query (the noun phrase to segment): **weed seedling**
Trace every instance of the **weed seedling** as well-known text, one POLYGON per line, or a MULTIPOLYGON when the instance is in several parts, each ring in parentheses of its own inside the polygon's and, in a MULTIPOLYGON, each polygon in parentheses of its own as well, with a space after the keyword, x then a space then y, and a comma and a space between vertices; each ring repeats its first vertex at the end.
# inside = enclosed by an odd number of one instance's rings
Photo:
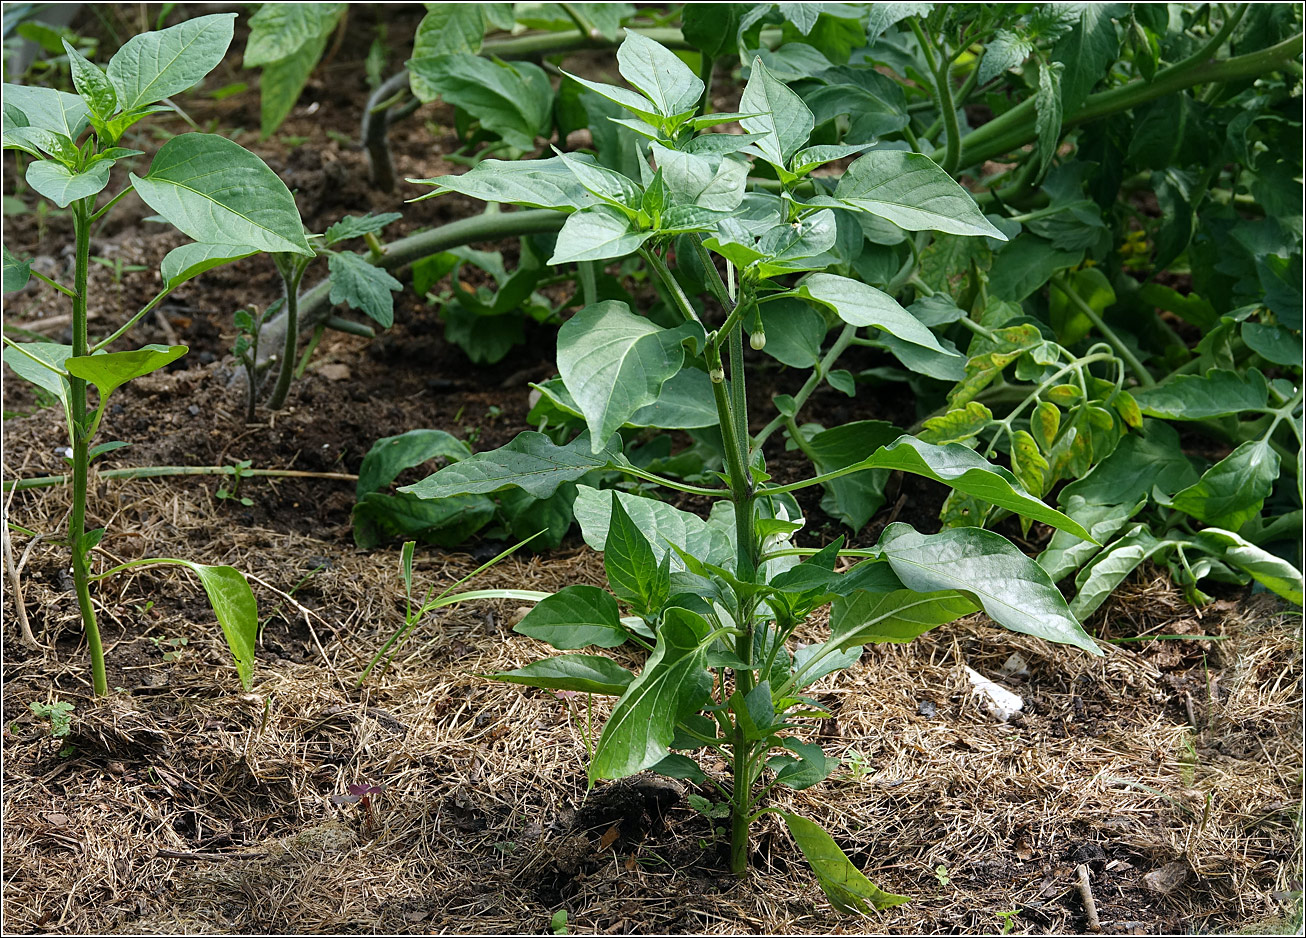
POLYGON ((1016 917, 1021 913, 1022 909, 1013 907, 1010 911, 996 912, 995 916, 1003 923, 1001 933, 1003 935, 1008 935, 1014 930, 1016 917))
POLYGON ((550 918, 549 924, 552 934, 557 935, 568 935, 568 912, 564 909, 559 909, 552 914, 550 918))

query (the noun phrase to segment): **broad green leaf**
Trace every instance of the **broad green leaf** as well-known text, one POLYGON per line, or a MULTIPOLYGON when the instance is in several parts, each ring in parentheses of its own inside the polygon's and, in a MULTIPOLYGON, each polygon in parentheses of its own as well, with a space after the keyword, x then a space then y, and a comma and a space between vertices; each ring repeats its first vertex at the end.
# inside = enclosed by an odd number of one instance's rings
MULTIPOLYGON (((829 835, 814 822, 787 812, 781 812, 781 816, 816 876, 818 884, 837 910, 848 914, 867 913, 873 909, 882 910, 906 903, 910 898, 885 892, 876 887, 857 869, 829 835)), ((890 6, 894 4, 878 4, 875 6, 890 6)))
POLYGON ((343 303, 366 314, 384 328, 392 327, 394 319, 394 302, 392 293, 402 291, 402 284, 385 270, 372 264, 359 255, 349 252, 331 253, 328 263, 330 274, 330 303, 343 303))
POLYGON ((21 260, 11 253, 7 247, 3 245, 3 293, 14 292, 23 288, 28 282, 30 278, 30 261, 21 260))
POLYGON ((1064 506, 1070 505, 1076 495, 1088 504, 1132 504, 1148 496, 1158 487, 1166 494, 1171 494, 1197 481, 1198 474, 1180 447, 1178 433, 1162 421, 1146 420, 1141 435, 1126 435, 1108 457, 1100 462, 1084 477, 1066 486, 1059 494, 1059 502, 1064 506))
POLYGON ((684 6, 681 16, 683 34, 686 41, 705 55, 715 58, 735 48, 741 11, 745 5, 737 3, 692 3, 684 6))
POLYGON ((793 689, 797 691, 814 683, 827 675, 854 666, 860 659, 864 650, 862 646, 858 645, 827 653, 825 645, 808 645, 797 649, 792 662, 792 670, 795 676, 793 689))
POLYGON ((1073 495, 1060 501, 1066 513, 1087 528, 1098 543, 1087 541, 1063 531, 1056 531, 1047 547, 1037 558, 1038 562, 1055 582, 1074 572, 1101 550, 1100 544, 1107 544, 1146 503, 1144 498, 1132 503, 1104 505, 1086 502, 1081 496, 1073 495))
POLYGON ((248 690, 252 682, 256 643, 259 626, 257 603, 249 584, 242 573, 234 567, 222 565, 212 566, 174 558, 157 558, 151 562, 173 564, 187 568, 197 576, 202 585, 234 658, 242 687, 248 690))
POLYGON ((116 89, 119 107, 126 112, 151 104, 189 89, 220 64, 233 38, 236 13, 219 13, 194 18, 163 30, 139 34, 126 42, 112 57, 107 68, 108 76, 116 89))
POLYGON ((613 593, 642 613, 652 613, 665 600, 668 587, 667 574, 644 533, 631 519, 622 506, 616 491, 611 490, 609 525, 603 553, 605 573, 613 593))
POLYGON ((369 213, 362 216, 347 215, 327 228, 324 237, 328 245, 333 245, 345 240, 361 237, 367 234, 378 232, 391 223, 402 218, 402 214, 397 212, 388 212, 375 215, 369 213))
POLYGON ((189 132, 170 139, 157 153, 146 177, 130 175, 136 191, 149 206, 184 233, 199 242, 239 244, 274 253, 291 253, 312 256, 293 197, 278 177, 257 156, 222 136, 189 132))
POLYGON ((656 401, 663 385, 680 370, 685 355, 681 342, 689 333, 688 328, 662 329, 645 318, 634 315, 625 304, 615 301, 604 301, 582 309, 562 326, 558 334, 557 364, 564 383, 588 423, 595 452, 640 409, 656 401))
POLYGON ((828 757, 818 744, 801 742, 791 737, 785 739, 783 745, 796 756, 778 755, 767 760, 767 766, 776 772, 775 782, 795 790, 802 790, 813 786, 824 780, 838 767, 840 760, 836 757, 828 757))
POLYGON ((558 157, 586 190, 605 202, 629 209, 639 209, 643 193, 639 185, 625 175, 593 162, 578 159, 566 153, 558 152, 558 157))
POLYGON ((1298 605, 1303 605, 1303 574, 1285 560, 1250 542, 1233 532, 1214 527, 1207 527, 1197 535, 1197 540, 1228 562, 1245 571, 1268 589, 1287 600, 1298 605))
POLYGON ((782 363, 797 368, 812 368, 820 361, 823 340, 828 330, 824 316, 806 302, 785 298, 761 305, 760 318, 766 340, 764 352, 782 363))
POLYGON ((69 374, 95 384, 100 393, 100 409, 102 410, 108 397, 119 387, 129 381, 161 369, 187 353, 188 347, 181 345, 172 346, 148 345, 140 349, 67 358, 64 365, 69 374))
POLYGON ((1050 242, 1027 232, 1015 238, 1011 244, 996 255, 990 275, 990 290, 993 297, 1017 304, 1045 285, 1055 272, 1080 265, 1084 256, 1083 249, 1063 250, 1050 242))
POLYGON ((985 218, 969 194, 926 155, 895 150, 877 150, 864 155, 852 163, 835 188, 835 198, 847 205, 882 217, 909 231, 934 230, 959 235, 981 235, 1003 241, 1008 238, 985 218))
POLYGON ((401 488, 399 492, 410 492, 422 498, 443 498, 464 494, 489 494, 511 487, 517 487, 538 499, 550 497, 563 482, 574 482, 590 472, 610 466, 611 456, 606 451, 592 456, 589 437, 584 434, 565 446, 558 446, 542 433, 526 431, 519 434, 508 444, 496 450, 476 454, 438 471, 420 482, 401 488))
POLYGON ((425 543, 447 548, 459 545, 492 521, 496 513, 496 502, 488 496, 459 496, 433 501, 403 493, 369 492, 357 500, 351 513, 353 540, 360 549, 372 549, 388 541, 417 539, 425 543))
POLYGON ((161 278, 167 288, 171 289, 211 269, 253 255, 257 250, 246 246, 226 244, 192 243, 171 250, 164 258, 160 265, 161 278))
POLYGON ((1025 492, 1013 475, 1006 469, 993 465, 965 445, 956 443, 937 445, 926 443, 909 436, 903 436, 895 442, 882 448, 848 470, 855 471, 866 469, 895 469, 921 475, 943 483, 964 494, 973 496, 1018 514, 1087 539, 1092 537, 1080 524, 1025 492))
POLYGON ((1002 73, 1023 63, 1033 50, 1033 44, 1018 34, 1006 29, 998 29, 993 38, 986 44, 984 56, 979 65, 978 83, 983 84, 1002 73))
POLYGON ((740 100, 740 112, 761 115, 744 118, 739 122, 747 133, 760 135, 754 145, 769 163, 787 172, 790 160, 807 142, 815 124, 813 114, 800 97, 772 75, 759 58, 754 58, 751 73, 740 100))
POLYGON ((455 53, 408 60, 409 71, 420 78, 417 87, 435 90, 444 101, 474 117, 486 129, 498 135, 508 144, 522 151, 534 150, 536 138, 549 132, 552 118, 553 92, 547 76, 540 67, 528 62, 502 62, 467 53, 455 53))
POLYGON ((846 323, 857 326, 872 326, 882 329, 898 338, 942 354, 948 354, 930 330, 903 308, 889 295, 868 285, 848 278, 826 273, 814 273, 799 284, 798 293, 832 308, 846 323))
MULTIPOLYGON (((733 567, 735 551, 730 539, 722 528, 661 501, 619 491, 617 495, 625 511, 649 540, 659 565, 672 544, 699 560, 727 568, 733 567)), ((574 506, 575 517, 581 528, 585 543, 598 552, 606 548, 611 512, 611 494, 582 484, 577 486, 578 492, 574 506)), ((672 552, 671 571, 684 570, 684 563, 672 552)))
POLYGON ((12 128, 9 115, 10 108, 15 109, 26 118, 26 126, 57 134, 74 142, 86 127, 88 120, 88 108, 81 96, 43 87, 5 83, 3 87, 3 101, 6 115, 5 119, 6 137, 12 128))
POLYGON ((1276 364, 1300 367, 1303 357, 1302 337, 1281 325, 1274 325, 1245 321, 1241 327, 1241 337, 1248 347, 1268 361, 1276 364))
POLYGON ((744 197, 748 171, 747 161, 730 154, 701 155, 672 149, 653 143, 650 149, 664 177, 668 189, 677 203, 696 206, 715 211, 730 212, 737 208, 744 197))
POLYGON ((406 469, 420 465, 429 460, 441 457, 455 463, 472 455, 470 446, 443 430, 417 429, 398 435, 378 439, 367 453, 359 469, 356 487, 356 497, 384 489, 406 469))
POLYGON ((920 592, 955 591, 979 604, 990 618, 1003 627, 1056 642, 1074 645, 1094 654, 1102 654, 1090 636, 1086 634, 1045 571, 1002 536, 977 528, 953 528, 934 535, 922 535, 904 523, 894 523, 884 530, 878 546, 906 587, 920 592))
POLYGON ((503 202, 531 207, 569 211, 594 205, 598 201, 579 182, 559 156, 541 160, 517 161, 484 160, 467 172, 459 175, 448 175, 425 179, 409 179, 410 182, 437 186, 435 191, 420 198, 429 198, 448 192, 455 192, 487 202, 503 202))
MULTIPOLYGON (((418 60, 454 53, 479 53, 486 29, 481 3, 440 3, 428 5, 426 14, 419 24, 413 42, 412 60, 418 60)), ((410 70, 410 82, 413 93, 420 100, 429 102, 438 96, 438 89, 429 86, 419 73, 410 70)))
MULTIPOLYGON (((818 473, 828 473, 854 464, 900 436, 901 432, 891 424, 883 421, 863 420, 819 432, 809 439, 803 449, 813 461, 818 473)), ((879 469, 840 477, 824 484, 827 495, 822 499, 822 507, 827 513, 845 523, 855 532, 861 530, 884 502, 884 487, 889 475, 888 470, 879 469)))
POLYGON ((813 170, 826 163, 841 159, 866 150, 872 144, 831 144, 808 147, 797 152, 793 157, 792 171, 799 176, 805 175, 813 170))
POLYGON ((638 250, 653 233, 638 231, 626 214, 609 205, 598 205, 574 213, 567 218, 558 234, 553 255, 547 263, 555 265, 570 262, 613 259, 626 256, 638 250))
POLYGON ((5 347, 2 354, 3 361, 20 377, 50 393, 60 402, 67 416, 69 412, 70 391, 67 379, 63 375, 65 362, 72 354, 71 346, 44 342, 22 343, 22 351, 13 347, 5 347), (45 367, 32 360, 33 356, 53 367, 45 367))
POLYGON ((117 112, 117 93, 108 76, 79 53, 65 38, 62 42, 69 64, 74 87, 92 111, 101 119, 107 119, 117 112))
POLYGON ((1188 514, 1209 525, 1236 531, 1253 516, 1259 513, 1265 500, 1279 476, 1280 457, 1266 439, 1243 442, 1229 455, 1203 474, 1196 483, 1177 493, 1171 502, 1171 506, 1188 514))
POLYGON ((688 610, 672 607, 666 611, 657 635, 657 643, 639 676, 631 683, 615 706, 598 742, 589 769, 590 786, 599 778, 616 779, 626 777, 653 766, 666 757, 678 723, 698 710, 710 695, 712 679, 706 668, 707 637, 711 628, 702 617, 688 610))
POLYGON ((334 28, 347 7, 346 3, 299 3, 277 2, 263 4, 249 21, 250 33, 243 55, 243 64, 246 68, 264 66, 289 58, 315 43, 334 28))
POLYGON ((680 58, 657 42, 631 29, 627 34, 617 53, 619 72, 630 84, 647 96, 664 118, 691 113, 696 109, 704 91, 704 83, 680 58))
POLYGON ((60 163, 50 160, 39 160, 29 163, 25 177, 28 184, 39 193, 63 209, 73 202, 97 194, 107 186, 112 163, 106 161, 94 163, 83 173, 74 173, 60 163))
POLYGON ((909 588, 885 593, 859 591, 833 601, 830 624, 831 635, 824 645, 842 650, 870 643, 905 643, 931 629, 975 612, 978 606, 954 590, 920 592, 909 588))
MULTIPOLYGON (((260 132, 262 140, 269 138, 292 111, 313 71, 322 57, 331 33, 330 27, 290 55, 277 61, 269 63, 264 67, 259 85, 260 105, 260 132)), ((310 7, 318 4, 266 4, 263 9, 273 6, 287 6, 310 7)))
POLYGON ((1121 538, 1107 546, 1093 561, 1082 569, 1075 579, 1077 592, 1069 607, 1078 618, 1086 618, 1096 611, 1121 582, 1146 559, 1172 543, 1153 537, 1142 524, 1135 526, 1121 538))
POLYGON ((560 650, 571 650, 593 645, 605 648, 617 647, 629 639, 629 634, 621 623, 618 605, 613 596, 598 587, 577 584, 569 586, 537 603, 514 628, 515 632, 543 641, 560 650))
POLYGON ((537 687, 613 696, 622 695, 635 677, 631 673, 606 657, 587 655, 563 655, 535 662, 515 670, 487 675, 492 679, 537 687))
POLYGON ((671 753, 650 769, 651 772, 673 778, 686 780, 699 784, 706 784, 708 778, 696 761, 689 757, 678 753, 671 753))
POLYGON ((868 10, 866 33, 868 42, 878 39, 888 28, 911 16, 925 17, 934 9, 934 4, 927 2, 882 2, 873 4, 868 10))
MULTIPOLYGON (((704 372, 690 368, 684 368, 663 385, 656 401, 637 410, 624 425, 631 427, 655 427, 671 429, 693 429, 718 425, 719 418, 713 402, 710 380, 704 372)), ((560 379, 551 379, 543 384, 533 385, 553 407, 565 414, 584 419, 582 412, 560 379)))
POLYGON ((586 89, 638 116, 643 126, 649 128, 655 137, 657 132, 654 126, 660 123, 661 116, 653 103, 639 93, 620 87, 594 81, 563 71, 564 76, 576 82, 586 89))
POLYGON ((1250 367, 1243 375, 1231 370, 1212 369, 1204 375, 1179 375, 1152 387, 1136 389, 1132 395, 1144 415, 1181 420, 1202 420, 1239 414, 1244 411, 1265 408, 1268 400, 1268 388, 1265 378, 1259 370, 1250 367))
POLYGON ((1108 72, 1119 51, 1119 38, 1109 5, 1090 3, 1079 6, 1079 23, 1052 48, 1052 58, 1058 63, 1064 63, 1066 71, 1061 83, 1062 104, 1067 116, 1072 116, 1078 111, 1093 88, 1108 72))

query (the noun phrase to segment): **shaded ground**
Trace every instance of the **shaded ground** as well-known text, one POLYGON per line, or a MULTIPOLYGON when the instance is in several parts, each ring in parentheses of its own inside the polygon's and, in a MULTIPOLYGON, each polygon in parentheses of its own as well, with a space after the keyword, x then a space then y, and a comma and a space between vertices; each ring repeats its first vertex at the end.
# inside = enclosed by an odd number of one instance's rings
MULTIPOLYGON (((114 696, 91 701, 64 549, 16 535, 22 601, 42 649, 19 645, 14 591, 4 595, 4 927, 13 932, 547 932, 550 915, 565 908, 573 932, 991 933, 1014 908, 1014 933, 1084 931, 1087 922, 1074 868, 1086 863, 1103 928, 1110 933, 1216 932, 1280 924, 1298 905, 1302 767, 1299 621, 1265 598, 1232 594, 1198 614, 1161 578, 1135 577, 1089 625, 1111 644, 1102 660, 996 630, 975 617, 904 646, 875 647, 844 677, 823 680, 816 693, 837 717, 812 729, 844 764, 829 782, 776 800, 820 821, 879 885, 916 901, 868 921, 833 914, 787 835, 770 818, 759 822, 750 877, 730 879, 712 822, 688 808, 685 789, 640 780, 585 790, 586 702, 489 682, 477 675, 526 664, 548 649, 509 631, 518 611, 508 603, 452 609, 424 622, 388 673, 354 690, 364 666, 404 619, 396 551, 356 552, 348 535, 353 483, 318 479, 245 480, 251 507, 217 497, 217 479, 97 480, 90 524, 108 526, 99 563, 165 554, 235 564, 252 575, 265 622, 253 692, 243 695, 198 585, 171 569, 138 569, 97 589, 114 696), (972 699, 964 666, 1006 682, 1027 701, 1018 723, 996 724, 972 699), (71 736, 55 741, 27 705, 57 699, 75 704, 71 736), (370 806, 336 803, 355 784, 386 786, 370 806), (1029 672, 1001 675, 1019 653, 1029 672), (1210 639, 1117 641, 1166 634, 1210 639)), ((246 458, 259 467, 353 473, 376 437, 440 426, 489 449, 523 428, 528 382, 553 375, 551 335, 543 329, 495 369, 475 369, 444 342, 438 314, 407 292, 396 296, 396 328, 375 342, 329 335, 283 413, 247 426, 230 356, 232 310, 276 297, 271 263, 254 258, 191 283, 142 326, 139 341, 183 341, 193 350, 179 365, 120 390, 106 430, 134 445, 109 455, 101 466, 222 465, 246 458)), ((332 64, 314 79, 278 143, 241 135, 289 182, 315 231, 349 212, 404 210, 394 236, 476 211, 458 198, 403 205, 415 190, 381 196, 363 183, 363 155, 346 142, 367 91, 357 65, 372 35, 361 18, 332 64)), ((96 331, 106 331, 154 294, 157 262, 181 237, 142 224, 139 206, 97 234, 93 254, 149 268, 120 276, 95 265, 96 331)), ((64 472, 60 420, 17 381, 5 380, 4 476, 64 472)), ((573 537, 558 552, 506 561, 476 585, 544 589, 602 580, 602 563, 573 537)), ((400 178, 457 171, 436 154, 454 148, 449 112, 429 106, 397 130, 394 153, 400 178)), ((844 397, 826 389, 808 406, 827 425, 870 417, 910 423, 915 407, 907 393, 844 397)), ((858 539, 872 542, 891 515, 932 531, 942 489, 907 479, 858 539)), ((65 220, 6 219, 6 244, 60 273, 65 220)), ((51 488, 12 496, 9 518, 50 538, 65 526, 67 493, 51 488)), ((37 286, 6 304, 6 320, 59 340, 66 306, 37 286)), ((498 547, 476 541, 466 554, 419 550, 418 585, 446 586, 498 547)), ((201 124, 256 127, 257 102, 248 94, 191 110, 201 124)), ((759 402, 797 387, 801 374, 767 371, 751 387, 759 402)), ((782 479, 802 466, 776 449, 770 467, 782 479)), ((818 518, 811 495, 814 544, 838 531, 818 518)), ((227 65, 213 86, 250 76, 227 65)))

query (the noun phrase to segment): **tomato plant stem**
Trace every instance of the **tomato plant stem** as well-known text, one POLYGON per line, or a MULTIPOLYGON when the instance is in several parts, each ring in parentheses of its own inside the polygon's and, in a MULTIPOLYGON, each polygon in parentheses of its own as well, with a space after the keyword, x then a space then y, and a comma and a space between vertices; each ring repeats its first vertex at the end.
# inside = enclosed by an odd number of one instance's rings
POLYGON ((307 265, 297 258, 276 255, 278 269, 283 279, 285 299, 286 331, 277 382, 268 401, 268 408, 278 411, 285 403, 294 373, 298 338, 299 287, 307 265))

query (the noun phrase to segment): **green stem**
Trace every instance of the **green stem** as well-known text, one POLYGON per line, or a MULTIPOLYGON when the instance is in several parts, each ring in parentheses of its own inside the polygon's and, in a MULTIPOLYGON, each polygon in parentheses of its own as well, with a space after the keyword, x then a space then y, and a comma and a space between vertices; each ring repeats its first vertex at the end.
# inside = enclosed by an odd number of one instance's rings
POLYGON ((575 4, 564 2, 559 5, 576 26, 583 38, 592 41, 602 40, 602 35, 575 4))
POLYGON ((1121 358, 1127 363, 1143 387, 1155 386, 1155 380, 1142 363, 1105 322, 1097 312, 1072 289, 1067 285, 1059 274, 1049 281, 1087 318, 1121 358))
MULTIPOLYGON (((87 382, 73 375, 69 375, 73 459, 72 474, 73 492, 69 531, 74 583, 92 664, 93 692, 100 697, 108 692, 103 646, 90 593, 89 551, 85 543, 90 437, 87 426, 87 382)), ((84 356, 90 353, 87 330, 87 303, 90 239, 90 201, 83 200, 74 204, 73 215, 75 234, 75 277, 72 316, 72 356, 84 356)))
POLYGON ((63 285, 34 269, 29 269, 30 275, 52 287, 61 293, 71 298, 77 297, 75 291, 63 285))
MULTIPOLYGON (((1206 82, 1228 82, 1260 77, 1289 62, 1302 52, 1303 36, 1298 34, 1275 45, 1253 53, 1221 60, 1210 60, 1210 53, 1205 50, 1157 73, 1152 81, 1138 80, 1089 96, 1081 108, 1062 122, 1064 129, 1134 108, 1162 96, 1206 82)), ((960 165, 969 166, 995 158, 1036 140, 1034 99, 1032 97, 963 137, 960 165)), ((935 151, 935 159, 941 157, 941 151, 935 151)))
POLYGON ((170 294, 171 288, 166 288, 159 292, 148 304, 135 314, 131 318, 112 334, 96 343, 91 349, 92 353, 96 352, 108 346, 125 334, 146 315, 150 312, 166 297, 170 294))
POLYGON ((946 150, 940 166, 952 176, 957 170, 961 153, 961 135, 953 102, 950 76, 951 60, 945 53, 936 60, 934 48, 923 33, 918 16, 909 17, 909 24, 924 54, 935 85, 936 97, 946 133, 946 150))
POLYGON ((583 261, 578 263, 578 269, 583 301, 586 307, 593 305, 598 301, 595 262, 591 261, 583 261))
MULTIPOLYGON (((136 479, 187 476, 223 476, 289 478, 307 478, 340 481, 357 482, 358 476, 353 474, 269 469, 243 469, 233 466, 153 466, 149 467, 133 467, 100 471, 96 474, 98 479, 136 479)), ((65 485, 70 481, 71 475, 51 475, 3 482, 2 491, 21 491, 65 485)))
POLYGON ((298 335, 299 286, 307 266, 298 257, 286 259, 283 263, 287 269, 283 269, 283 264, 277 264, 282 275, 285 299, 286 329, 277 381, 268 402, 269 409, 275 411, 280 409, 286 401, 294 373, 298 335))
POLYGON ((661 257, 653 250, 646 248, 639 248, 639 254, 650 267, 671 296, 673 302, 686 321, 692 321, 703 325, 701 318, 682 288, 661 257))
POLYGON ((698 112, 700 116, 710 113, 712 109, 711 100, 711 95, 715 62, 715 58, 702 52, 698 78, 704 83, 704 91, 698 112))
MULTIPOLYGON (((795 413, 800 410, 807 400, 820 384, 834 363, 853 341, 856 336, 857 327, 846 324, 837 339, 799 391, 794 395, 795 413)), ((771 435, 785 424, 785 416, 777 415, 754 437, 752 449, 755 453, 771 435)))
POLYGON ((90 217, 90 222, 94 222, 98 220, 108 213, 117 203, 134 190, 132 186, 128 186, 114 196, 102 207, 94 212, 90 217))

